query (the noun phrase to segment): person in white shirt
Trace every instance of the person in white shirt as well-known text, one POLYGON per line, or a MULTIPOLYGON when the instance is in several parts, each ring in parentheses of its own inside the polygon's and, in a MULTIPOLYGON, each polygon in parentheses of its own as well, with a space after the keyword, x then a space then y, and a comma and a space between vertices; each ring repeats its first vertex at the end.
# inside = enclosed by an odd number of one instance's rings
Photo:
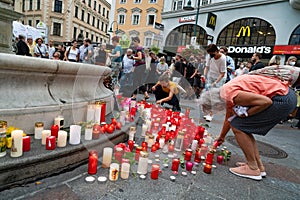
POLYGON ((50 40, 48 44, 49 59, 53 59, 53 56, 56 50, 55 49, 53 45, 53 40, 50 40))
POLYGON ((72 41, 72 46, 70 47, 68 47, 67 51, 65 53, 65 59, 66 61, 75 62, 79 62, 79 49, 77 47, 77 41, 75 40, 72 41))
MULTIPOLYGON (((120 81, 121 91, 123 92, 132 90, 133 84, 133 66, 135 62, 132 54, 133 50, 131 49, 127 49, 127 52, 125 56, 124 54, 123 61, 123 72, 120 81)), ((128 95, 130 95, 129 93, 128 95)))
POLYGON ((36 41, 36 43, 37 43, 35 47, 34 52, 35 57, 42 58, 49 58, 49 53, 47 48, 45 44, 43 44, 43 40, 42 38, 38 38, 36 41))

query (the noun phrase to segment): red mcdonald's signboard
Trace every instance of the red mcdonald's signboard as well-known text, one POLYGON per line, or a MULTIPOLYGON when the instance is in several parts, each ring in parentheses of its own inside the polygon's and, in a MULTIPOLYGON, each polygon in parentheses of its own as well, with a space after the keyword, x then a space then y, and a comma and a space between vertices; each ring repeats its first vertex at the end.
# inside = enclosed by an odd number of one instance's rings
POLYGON ((300 55, 300 45, 275 45, 273 50, 273 54, 287 54, 285 55, 291 54, 296 55, 300 55))

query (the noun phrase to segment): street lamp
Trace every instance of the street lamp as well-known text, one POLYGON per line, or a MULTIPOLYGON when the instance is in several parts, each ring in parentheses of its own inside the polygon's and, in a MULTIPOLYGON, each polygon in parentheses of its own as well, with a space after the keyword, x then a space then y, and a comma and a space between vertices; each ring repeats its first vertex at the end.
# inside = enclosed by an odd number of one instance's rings
MULTIPOLYGON (((200 5, 200 0, 198 0, 197 5, 196 20, 195 19, 194 30, 194 37, 196 37, 196 29, 198 20, 200 5)), ((183 10, 185 10, 189 11, 194 10, 194 7, 191 6, 192 2, 191 4, 191 0, 189 0, 187 3, 187 5, 183 7, 183 10)))
POLYGON ((113 24, 116 23, 116 32, 115 32, 117 35, 119 28, 118 30, 118 25, 117 21, 113 21, 110 26, 110 28, 108 32, 111 33, 113 33, 113 24))

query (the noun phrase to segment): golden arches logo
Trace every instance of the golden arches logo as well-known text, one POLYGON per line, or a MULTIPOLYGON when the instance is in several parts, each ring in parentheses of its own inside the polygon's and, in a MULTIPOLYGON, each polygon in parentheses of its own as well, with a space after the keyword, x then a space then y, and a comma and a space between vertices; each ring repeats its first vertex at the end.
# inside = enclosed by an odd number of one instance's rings
POLYGON ((215 26, 216 24, 216 20, 215 16, 211 16, 209 22, 209 24, 215 26))
POLYGON ((251 31, 249 26, 243 27, 245 26, 242 26, 239 31, 237 35, 237 37, 242 37, 240 36, 245 37, 246 35, 246 31, 247 33, 247 37, 250 37, 251 31), (242 36, 241 34, 242 32, 242 36))

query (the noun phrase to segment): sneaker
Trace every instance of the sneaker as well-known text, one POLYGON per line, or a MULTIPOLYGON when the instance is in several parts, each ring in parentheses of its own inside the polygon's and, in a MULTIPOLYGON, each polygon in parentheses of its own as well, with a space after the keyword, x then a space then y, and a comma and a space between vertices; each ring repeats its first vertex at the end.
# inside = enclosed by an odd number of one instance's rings
POLYGON ((261 174, 260 176, 260 171, 259 169, 255 170, 250 169, 248 165, 246 163, 246 165, 234 168, 230 168, 229 171, 234 174, 238 176, 251 179, 256 180, 261 180, 262 178, 261 174))
POLYGON ((205 118, 205 119, 207 122, 211 122, 213 118, 213 116, 207 115, 205 118))
MULTIPOLYGON (((244 162, 237 162, 234 164, 238 167, 244 166, 248 164, 244 162)), ((267 175, 265 171, 260 171, 260 174, 264 179, 267 175)))

